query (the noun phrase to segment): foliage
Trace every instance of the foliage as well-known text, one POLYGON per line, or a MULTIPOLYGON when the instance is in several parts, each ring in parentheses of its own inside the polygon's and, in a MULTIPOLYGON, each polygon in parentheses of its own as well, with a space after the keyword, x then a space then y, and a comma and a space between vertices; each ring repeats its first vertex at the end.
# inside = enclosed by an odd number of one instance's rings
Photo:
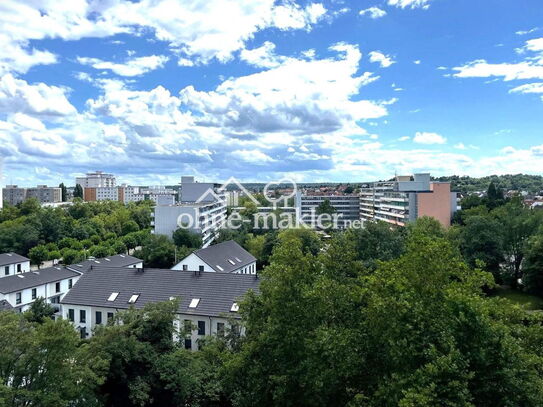
POLYGON ((162 268, 168 268, 172 267, 175 260, 175 253, 176 247, 172 240, 166 236, 160 235, 150 235, 140 251, 134 251, 134 256, 142 259, 147 267, 162 268))
POLYGON ((83 189, 81 185, 77 183, 74 189, 73 196, 74 198, 78 198, 83 199, 83 189))
POLYGON ((55 311, 53 307, 42 297, 39 297, 31 304, 29 308, 24 314, 26 319, 30 322, 40 323, 44 323, 48 319, 52 319, 54 315, 55 311))
POLYGON ((531 237, 527 244, 526 253, 523 270, 525 276, 523 280, 525 286, 528 291, 543 297, 543 229, 539 233, 531 237))
POLYGON ((201 248, 202 244, 202 240, 201 235, 183 227, 181 227, 174 231, 172 238, 176 246, 181 247, 185 247, 195 249, 201 248))
POLYGON ((42 245, 38 245, 29 250, 28 256, 30 259, 32 264, 36 264, 39 268, 43 262, 49 258, 49 252, 46 247, 47 246, 42 245))

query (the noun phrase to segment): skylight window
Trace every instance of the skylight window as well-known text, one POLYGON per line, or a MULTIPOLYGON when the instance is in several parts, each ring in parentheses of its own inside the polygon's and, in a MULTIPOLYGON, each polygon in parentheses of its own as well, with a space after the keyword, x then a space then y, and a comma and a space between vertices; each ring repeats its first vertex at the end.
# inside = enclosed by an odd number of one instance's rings
POLYGON ((216 266, 220 271, 224 271, 224 270, 220 265, 216 265, 216 266))
POLYGON ((236 261, 241 262, 241 260, 237 257, 235 257, 236 261))
POLYGON ((189 308, 196 308, 198 305, 200 301, 200 298, 193 298, 191 301, 190 305, 189 303, 189 308))
POLYGON ((141 294, 133 294, 128 301, 128 303, 132 304, 136 302, 138 299, 140 295, 141 294))
POLYGON ((235 265, 235 262, 233 260, 229 259, 228 258, 228 262, 233 265, 235 265))
POLYGON ((233 312, 238 312, 239 310, 239 304, 236 302, 234 302, 231 307, 230 311, 233 312))
POLYGON ((108 301, 112 302, 116 300, 116 299, 119 294, 118 292, 113 292, 109 297, 107 301, 108 301))

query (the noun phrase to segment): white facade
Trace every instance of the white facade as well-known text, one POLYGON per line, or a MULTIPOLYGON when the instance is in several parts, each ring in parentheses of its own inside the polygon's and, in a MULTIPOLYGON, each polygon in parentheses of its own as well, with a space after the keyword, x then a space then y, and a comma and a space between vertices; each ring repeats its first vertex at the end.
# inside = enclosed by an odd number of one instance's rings
MULTIPOLYGON (((174 270, 193 271, 216 272, 216 270, 210 265, 204 261, 194 253, 192 253, 170 269, 174 270)), ((256 274, 256 261, 245 265, 230 272, 236 274, 256 274)))
MULTIPOLYGON (((227 329, 231 327, 227 318, 223 317, 200 316, 184 314, 177 314, 177 318, 173 321, 176 329, 176 340, 182 340, 186 349, 195 350, 199 349, 198 341, 206 336, 221 334, 227 329), (182 333, 186 331, 191 331, 186 336, 182 333), (189 329, 184 328, 189 325, 189 329)), ((105 325, 112 320, 118 311, 123 311, 123 309, 76 305, 62 304, 62 317, 72 322, 74 326, 80 333, 82 338, 87 338, 92 337, 95 328, 100 325, 105 325)))
POLYGON ((5 264, 0 266, 0 278, 6 277, 11 275, 25 273, 30 271, 30 261, 15 262, 10 264, 5 264))
MULTIPOLYGON (((53 304, 59 304, 63 297, 76 282, 79 278, 79 276, 75 276, 57 281, 40 284, 17 291, 4 294, 0 293, 0 300, 5 300, 9 302, 12 307, 22 312, 26 311, 37 298, 45 298, 48 303, 53 304)), ((60 310, 60 304, 57 309, 60 310)))
POLYGON ((83 177, 76 177, 76 185, 79 184, 83 188, 113 187, 116 186, 116 177, 112 174, 105 173, 101 171, 97 171, 95 172, 88 173, 83 177))

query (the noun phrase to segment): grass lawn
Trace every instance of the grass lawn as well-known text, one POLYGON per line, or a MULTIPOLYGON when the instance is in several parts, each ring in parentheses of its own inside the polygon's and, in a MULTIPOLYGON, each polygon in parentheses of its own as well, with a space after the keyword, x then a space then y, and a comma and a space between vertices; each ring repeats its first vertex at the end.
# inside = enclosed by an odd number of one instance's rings
POLYGON ((520 305, 524 305, 528 310, 543 310, 543 298, 523 292, 518 290, 514 290, 508 287, 501 286, 496 290, 494 295, 500 297, 505 298, 515 303, 520 305))

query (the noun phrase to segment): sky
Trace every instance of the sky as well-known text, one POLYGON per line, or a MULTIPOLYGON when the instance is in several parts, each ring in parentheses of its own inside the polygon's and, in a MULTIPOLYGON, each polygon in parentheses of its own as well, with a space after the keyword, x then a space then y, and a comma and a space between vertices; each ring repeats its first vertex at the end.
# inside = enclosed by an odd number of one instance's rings
POLYGON ((194 175, 199 180, 222 182, 233 176, 240 180, 264 182, 289 178, 296 181, 359 182, 389 178, 396 173, 430 172, 436 176, 455 174, 477 176, 512 173, 543 174, 543 5, 540 0, 311 0, 307 1, 233 0, 1 0, 0 5, 0 153, 3 160, 3 183, 23 185, 75 183, 75 177, 97 169, 116 174, 119 182, 140 185, 169 185, 179 182, 181 175, 194 175))

